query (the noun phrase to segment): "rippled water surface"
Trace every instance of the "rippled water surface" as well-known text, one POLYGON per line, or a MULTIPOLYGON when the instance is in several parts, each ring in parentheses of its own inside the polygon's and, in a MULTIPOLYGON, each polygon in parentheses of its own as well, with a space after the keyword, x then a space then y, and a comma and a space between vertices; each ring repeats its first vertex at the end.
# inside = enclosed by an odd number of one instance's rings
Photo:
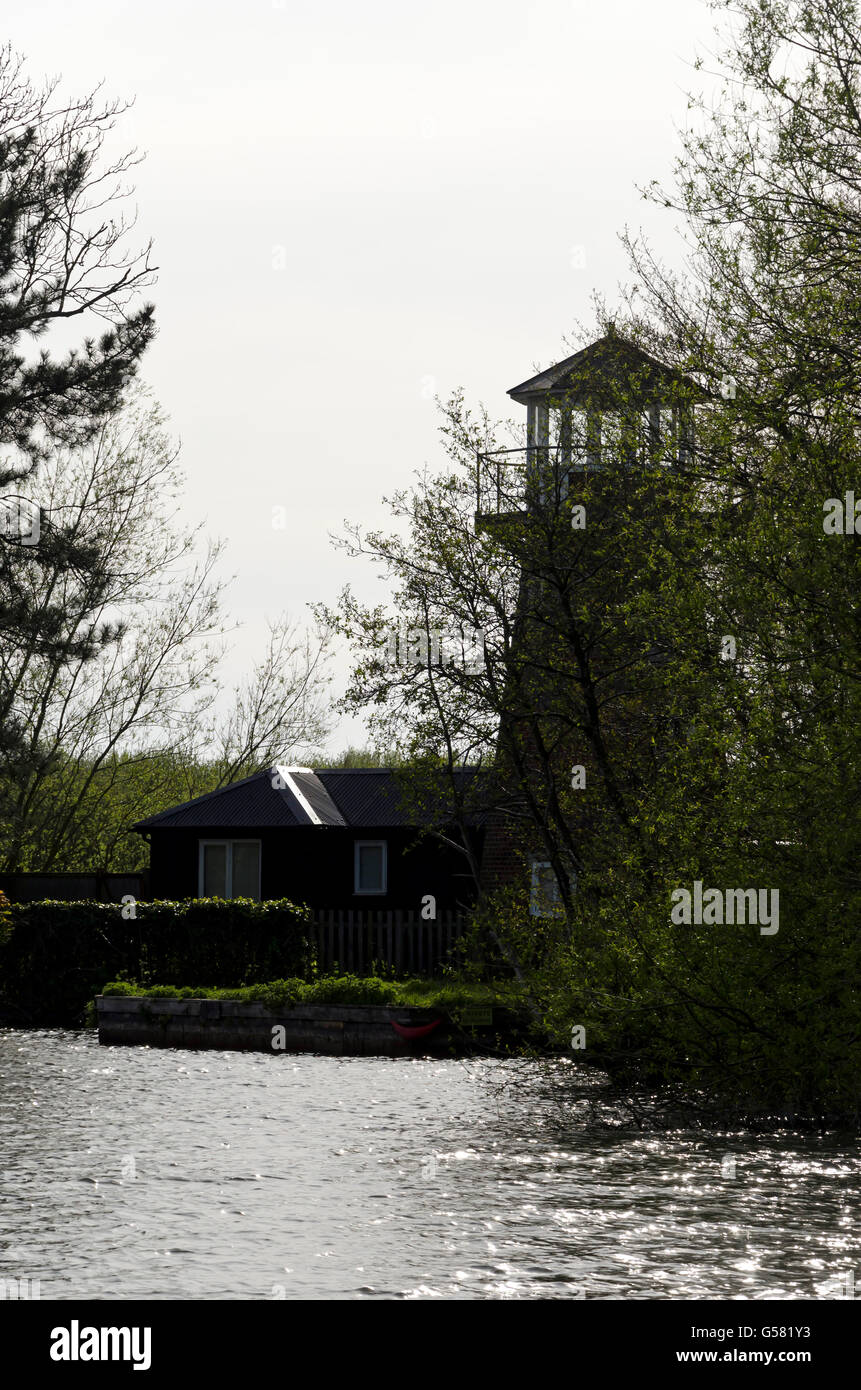
POLYGON ((861 1151, 855 1138, 644 1133, 593 1110, 587 1082, 572 1064, 339 1058, 100 1047, 92 1033, 4 1031, 0 1033, 0 1279, 39 1279, 41 1298, 386 1298, 813 1299, 839 1296, 837 1279, 859 1270, 861 1151))

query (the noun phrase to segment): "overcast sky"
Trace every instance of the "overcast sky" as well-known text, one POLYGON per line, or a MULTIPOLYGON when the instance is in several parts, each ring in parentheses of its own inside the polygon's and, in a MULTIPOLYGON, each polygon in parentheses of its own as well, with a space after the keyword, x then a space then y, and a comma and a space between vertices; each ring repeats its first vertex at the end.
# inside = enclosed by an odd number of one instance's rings
MULTIPOLYGON (((6 0, 4 34, 27 58, 31 78, 62 73, 65 88, 77 94, 104 78, 109 94, 136 99, 121 127, 124 145, 138 145, 148 156, 136 175, 140 230, 155 241, 159 335, 142 368, 182 442, 188 519, 229 540, 230 612, 244 624, 224 673, 238 677, 263 643, 266 618, 286 609, 303 620, 310 600, 332 601, 346 580, 368 601, 383 597, 367 566, 333 551, 327 536, 347 519, 367 526, 385 523, 382 496, 409 482, 412 470, 442 465, 433 397, 460 387, 497 414, 516 414, 505 390, 566 354, 565 339, 589 314, 593 289, 611 298, 628 273, 617 233, 626 225, 645 228, 657 249, 676 261, 675 218, 642 201, 635 186, 668 177, 686 116, 686 91, 701 84, 691 65, 697 51, 710 47, 713 19, 703 0, 438 0, 433 5, 400 0, 147 0, 6 0), (287 507, 286 530, 271 527, 276 506, 287 507)), ((353 722, 332 736, 332 751, 363 739, 353 722)))

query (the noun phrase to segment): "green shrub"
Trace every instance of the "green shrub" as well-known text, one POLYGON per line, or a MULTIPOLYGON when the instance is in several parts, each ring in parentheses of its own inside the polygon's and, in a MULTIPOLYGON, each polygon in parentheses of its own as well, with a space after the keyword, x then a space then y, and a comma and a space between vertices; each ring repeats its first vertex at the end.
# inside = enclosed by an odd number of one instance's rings
POLYGON ((359 977, 349 974, 330 976, 324 976, 313 982, 306 991, 302 1002, 313 1004, 342 1004, 389 1005, 401 1003, 402 988, 398 983, 374 977, 359 977))

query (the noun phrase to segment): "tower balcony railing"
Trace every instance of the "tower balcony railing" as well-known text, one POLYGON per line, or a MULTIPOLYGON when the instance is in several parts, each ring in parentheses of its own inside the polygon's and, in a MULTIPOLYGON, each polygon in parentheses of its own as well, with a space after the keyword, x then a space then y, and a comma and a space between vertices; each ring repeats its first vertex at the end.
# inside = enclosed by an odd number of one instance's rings
POLYGON ((586 447, 570 447, 535 445, 476 453, 476 514, 484 516, 520 513, 560 503, 568 496, 577 478, 588 472, 600 471, 602 467, 600 453, 586 447))
POLYGON ((690 436, 681 439, 650 437, 644 440, 603 442, 597 445, 584 443, 530 445, 476 453, 476 513, 480 516, 500 516, 557 507, 569 497, 586 474, 603 472, 615 466, 630 467, 647 459, 666 468, 689 464, 694 453, 690 436))

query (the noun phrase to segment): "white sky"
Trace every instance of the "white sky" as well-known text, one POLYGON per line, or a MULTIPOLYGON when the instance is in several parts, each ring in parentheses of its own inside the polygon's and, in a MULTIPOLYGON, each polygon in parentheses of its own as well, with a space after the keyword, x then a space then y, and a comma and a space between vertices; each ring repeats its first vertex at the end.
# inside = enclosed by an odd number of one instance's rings
MULTIPOLYGON (((691 66, 696 51, 711 47, 713 17, 703 0, 441 0, 433 4, 388 0, 147 0, 5 0, 3 34, 27 57, 31 79, 62 73, 64 90, 79 94, 104 77, 108 94, 137 100, 121 124, 122 146, 138 145, 148 156, 136 173, 140 233, 155 240, 158 336, 141 369, 182 440, 188 519, 228 539, 229 611, 244 624, 224 673, 235 679, 253 662, 267 619, 284 609, 304 620, 306 602, 333 600, 346 580, 369 602, 385 597, 368 566, 335 553, 327 537, 347 519, 369 527, 386 524, 382 496, 408 483, 413 470, 443 464, 431 391, 445 397, 457 386, 498 414, 517 413, 505 391, 567 353, 563 340, 589 314, 591 292, 612 296, 628 272, 617 234, 625 225, 645 227, 658 251, 677 261, 674 219, 642 201, 634 185, 667 178, 686 116, 686 92, 701 85, 691 66), (287 507, 287 528, 272 529, 272 510, 287 507)), ((362 726, 351 722, 332 736, 331 751, 363 740, 362 726)))

